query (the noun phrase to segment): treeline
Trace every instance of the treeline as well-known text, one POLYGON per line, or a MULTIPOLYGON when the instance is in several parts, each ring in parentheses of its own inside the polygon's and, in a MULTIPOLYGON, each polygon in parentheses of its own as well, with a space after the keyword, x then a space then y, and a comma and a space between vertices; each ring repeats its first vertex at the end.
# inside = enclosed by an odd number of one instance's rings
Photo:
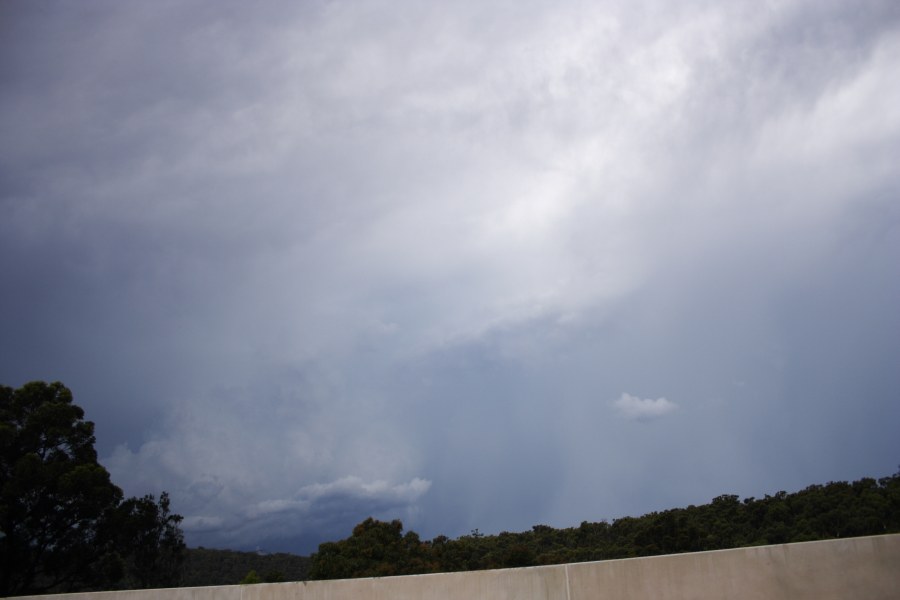
POLYGON ((558 529, 543 525, 534 526, 531 531, 486 536, 476 531, 455 539, 440 536, 423 542, 413 530, 404 533, 401 521, 381 522, 370 518, 356 526, 349 538, 336 542, 323 543, 312 557, 309 579, 330 579, 414 574, 516 567, 679 553, 900 532, 900 476, 899 472, 891 477, 815 485, 791 494, 784 492, 758 499, 752 497, 741 500, 735 495, 721 495, 707 504, 617 519, 611 522, 584 522, 578 527, 558 529))
POLYGON ((425 542, 413 531, 404 532, 401 521, 383 522, 369 518, 355 527, 349 539, 321 544, 312 558, 202 549, 186 550, 180 525, 183 517, 170 511, 168 494, 126 498, 97 460, 93 423, 84 419, 84 413, 62 383, 31 382, 17 389, 0 385, 0 597, 43 593, 327 579, 474 570, 609 559, 900 532, 900 472, 890 477, 815 485, 793 494, 782 492, 759 499, 724 495, 702 505, 562 529, 537 524, 531 531, 485 536, 476 531, 452 540, 443 535, 425 542))
POLYGON ((310 558, 286 553, 261 554, 254 552, 209 549, 201 547, 187 550, 180 585, 184 587, 231 585, 243 582, 258 582, 300 581, 308 578, 310 558))

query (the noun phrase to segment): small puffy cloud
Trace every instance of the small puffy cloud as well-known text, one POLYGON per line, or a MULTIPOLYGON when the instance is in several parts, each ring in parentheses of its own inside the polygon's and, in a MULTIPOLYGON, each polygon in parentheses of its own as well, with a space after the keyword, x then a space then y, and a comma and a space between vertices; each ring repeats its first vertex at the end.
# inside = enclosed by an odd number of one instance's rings
POLYGON ((646 421, 658 418, 670 413, 677 408, 677 404, 663 397, 656 399, 642 399, 624 392, 613 404, 617 411, 624 417, 630 420, 646 421))

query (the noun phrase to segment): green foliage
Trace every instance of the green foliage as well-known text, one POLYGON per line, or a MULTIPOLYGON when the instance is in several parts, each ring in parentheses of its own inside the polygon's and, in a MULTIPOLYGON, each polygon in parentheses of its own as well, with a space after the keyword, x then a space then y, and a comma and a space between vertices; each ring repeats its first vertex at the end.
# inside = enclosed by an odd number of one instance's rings
POLYGON ((252 584, 257 584, 262 583, 262 579, 259 576, 255 570, 250 570, 244 578, 239 583, 243 585, 252 584))
POLYGON ((321 544, 318 553, 314 555, 309 577, 316 579, 335 579, 351 577, 370 577, 419 573, 432 571, 434 566, 428 560, 427 546, 422 543, 415 532, 402 533, 403 525, 398 519, 388 523, 369 518, 355 527, 350 538, 342 541, 321 544))
POLYGON ((812 486, 793 494, 782 492, 761 499, 749 498, 742 501, 735 495, 720 495, 705 505, 650 513, 639 517, 624 517, 611 522, 583 523, 577 528, 557 529, 539 524, 527 532, 485 536, 476 530, 455 540, 440 535, 430 542, 419 542, 413 531, 401 536, 402 524, 398 521, 383 523, 369 518, 355 528, 351 537, 342 541, 322 544, 312 558, 311 579, 323 579, 502 568, 666 554, 900 532, 900 477, 899 473, 879 480, 867 478, 851 483, 839 482, 812 486), (402 543, 407 537, 417 540, 415 544, 402 543))
POLYGON ((122 491, 111 482, 108 471, 97 462, 93 423, 84 419, 84 411, 73 403, 72 393, 61 383, 31 382, 16 390, 0 385, 0 565, 0 596, 113 588, 166 586, 177 582, 184 546, 178 524, 182 517, 170 514, 168 495, 162 494, 158 505, 152 497, 123 499, 122 491))
POLYGON ((267 573, 262 577, 259 576, 256 570, 250 570, 244 578, 240 582, 241 585, 265 583, 275 583, 284 581, 284 575, 279 571, 271 571, 267 573))

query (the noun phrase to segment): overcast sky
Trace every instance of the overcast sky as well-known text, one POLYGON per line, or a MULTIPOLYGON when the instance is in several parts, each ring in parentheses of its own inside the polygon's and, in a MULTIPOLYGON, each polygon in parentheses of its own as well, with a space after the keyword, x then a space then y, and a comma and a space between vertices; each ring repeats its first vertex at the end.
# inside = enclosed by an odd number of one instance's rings
POLYGON ((101 461, 128 495, 169 491, 190 545, 310 552, 322 541, 342 539, 366 516, 401 520, 424 537, 565 526, 705 502, 725 492, 755 497, 818 483, 894 474, 900 463, 900 7, 896 0, 723 1, 510 1, 60 2, 5 0, 0 7, 0 383, 16 387, 34 379, 64 381, 95 425, 101 461))

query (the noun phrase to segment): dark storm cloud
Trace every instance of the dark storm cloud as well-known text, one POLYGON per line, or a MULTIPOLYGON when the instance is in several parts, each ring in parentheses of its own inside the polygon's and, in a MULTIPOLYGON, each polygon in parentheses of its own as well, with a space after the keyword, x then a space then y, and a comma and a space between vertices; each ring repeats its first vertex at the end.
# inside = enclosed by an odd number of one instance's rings
POLYGON ((766 8, 754 3, 460 3, 446 7, 361 1, 346 3, 217 3, 5 3, 0 10, 0 270, 7 291, 0 296, 0 381, 13 386, 34 378, 64 380, 95 422, 103 461, 129 494, 170 490, 192 545, 313 549, 318 541, 344 536, 363 517, 400 518, 427 536, 571 523, 700 502, 724 492, 755 494, 892 470, 900 449, 887 424, 898 421, 900 318, 898 176, 900 13, 894 2, 788 2, 766 8))

